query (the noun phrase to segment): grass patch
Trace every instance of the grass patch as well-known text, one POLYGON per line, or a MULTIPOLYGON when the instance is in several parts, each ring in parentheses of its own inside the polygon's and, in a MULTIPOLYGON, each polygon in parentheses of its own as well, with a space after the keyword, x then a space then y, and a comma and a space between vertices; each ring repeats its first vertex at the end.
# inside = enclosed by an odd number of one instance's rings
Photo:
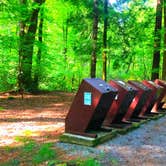
POLYGON ((92 158, 88 158, 84 160, 77 159, 79 160, 74 160, 67 163, 59 164, 55 166, 100 166, 100 164, 96 159, 92 158))
POLYGON ((44 163, 44 164, 52 166, 57 164, 58 163, 63 162, 57 160, 57 154, 55 149, 54 148, 54 144, 50 143, 48 143, 40 144, 29 138, 25 137, 19 137, 19 136, 14 139, 18 142, 22 143, 22 146, 15 148, 16 149, 11 148, 8 146, 4 149, 6 153, 11 153, 11 155, 9 159, 3 163, 0 163, 0 165, 5 166, 18 166, 22 164, 23 163, 27 163, 28 166, 30 165, 33 166, 39 165, 44 163), (12 154, 13 152, 13 156, 12 158, 12 154), (16 155, 17 152, 17 157, 16 155))
POLYGON ((22 152, 28 153, 33 151, 33 149, 34 151, 37 146, 37 143, 36 145, 35 141, 32 140, 26 143, 25 144, 22 149, 24 151, 22 152))
POLYGON ((51 160, 55 158, 56 158, 56 154, 55 150, 52 149, 53 144, 49 143, 47 143, 42 145, 41 145, 39 149, 38 149, 36 154, 33 156, 32 161, 34 164, 38 164, 43 162, 46 161, 51 160))
POLYGON ((99 162, 92 158, 90 158, 84 161, 80 162, 79 166, 100 166, 99 162))
POLYGON ((0 111, 4 111, 4 108, 2 107, 0 107, 0 111))
MULTIPOLYGON (((19 138, 19 142, 20 141, 24 142, 22 146, 15 148, 6 147, 5 150, 7 155, 7 152, 13 152, 13 154, 17 153, 17 157, 16 155, 10 155, 10 156, 9 160, 4 163, 0 163, 0 166, 22 166, 20 165, 35 166, 41 165, 48 166, 99 166, 101 165, 99 161, 103 161, 105 156, 104 155, 106 154, 102 153, 99 156, 99 158, 91 158, 79 159, 68 161, 59 160, 58 157, 58 151, 54 148, 54 144, 52 143, 48 143, 40 144, 32 140, 27 139, 19 138)), ((110 160, 110 164, 112 164, 116 166, 118 162, 116 159, 112 158, 110 160)))
POLYGON ((16 142, 19 142, 25 144, 32 141, 33 140, 27 137, 19 136, 17 136, 14 138, 16 142))
POLYGON ((5 146, 4 149, 4 150, 6 153, 10 153, 14 151, 14 148, 13 148, 9 146, 5 146))

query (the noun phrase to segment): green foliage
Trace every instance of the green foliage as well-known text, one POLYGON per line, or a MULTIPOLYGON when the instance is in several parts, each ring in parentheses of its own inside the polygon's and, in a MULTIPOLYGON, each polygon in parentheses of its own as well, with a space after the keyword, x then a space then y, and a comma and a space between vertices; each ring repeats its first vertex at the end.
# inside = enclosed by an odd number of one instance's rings
POLYGON ((36 164, 42 163, 43 161, 47 161, 55 158, 56 157, 56 153, 55 152, 52 148, 52 144, 46 143, 48 144, 45 144, 41 145, 41 146, 37 152, 36 155, 33 156, 33 163, 36 164))
POLYGON ((80 159, 74 160, 71 161, 66 164, 65 162, 63 165, 63 163, 56 166, 71 166, 69 165, 74 166, 100 166, 100 164, 96 159, 92 158, 88 158, 84 160, 80 159))
POLYGON ((33 152, 33 151, 37 146, 37 144, 33 141, 29 141, 25 143, 23 147, 23 152, 28 153, 33 152))
POLYGON ((4 111, 4 108, 2 107, 0 107, 0 111, 4 111))
POLYGON ((33 141, 29 138, 28 137, 16 136, 15 139, 15 141, 25 144, 30 142, 33 141))
POLYGON ((55 160, 49 161, 47 165, 50 166, 56 166, 54 165, 59 166, 100 166, 100 164, 96 159, 92 158, 88 158, 83 160, 82 159, 72 160, 66 163, 64 163, 61 161, 55 160))
MULTIPOLYGON (((61 162, 57 160, 57 157, 55 149, 53 147, 55 146, 51 143, 37 144, 35 141, 27 137, 20 137, 18 136, 14 139, 18 142, 22 143, 22 145, 20 149, 19 149, 21 152, 21 157, 20 161, 28 162, 29 164, 33 165, 37 165, 41 163, 46 162, 51 165, 56 163, 61 162)), ((12 149, 10 147, 6 147, 7 151, 11 151, 12 149)), ((14 161, 10 161, 9 163, 13 162, 14 161)))
MULTIPOLYGON (((32 67, 32 80, 34 79, 35 71, 39 67, 39 88, 41 89, 52 90, 75 91, 83 78, 90 76, 90 61, 92 49, 92 44, 91 40, 92 34, 93 12, 93 1, 69 0, 56 0, 58 1, 47 0, 43 5, 43 16, 39 13, 38 20, 42 17, 44 18, 43 31, 43 42, 38 42, 38 29, 37 31, 34 45, 32 67), (39 66, 37 65, 37 54, 40 47, 41 51, 41 61, 39 66)), ((113 5, 109 5, 108 27, 107 54, 108 58, 107 69, 107 79, 117 78, 126 80, 129 79, 150 79, 152 61, 153 47, 153 37, 155 17, 155 6, 156 0, 139 0, 131 1, 118 1, 113 5)), ((4 0, 0 4, 0 86, 0 91, 12 90, 17 88, 18 84, 18 72, 19 30, 18 23, 21 21, 26 21, 28 25, 32 10, 38 6, 31 1, 27 1, 27 5, 20 5, 17 0, 10 1, 4 0)), ((105 16, 103 14, 103 2, 100 0, 99 18, 97 64, 97 77, 102 77, 102 64, 103 30, 103 20, 105 16)))
POLYGON ((84 161, 80 162, 79 166, 100 166, 100 165, 95 159, 89 158, 91 159, 88 159, 84 161))

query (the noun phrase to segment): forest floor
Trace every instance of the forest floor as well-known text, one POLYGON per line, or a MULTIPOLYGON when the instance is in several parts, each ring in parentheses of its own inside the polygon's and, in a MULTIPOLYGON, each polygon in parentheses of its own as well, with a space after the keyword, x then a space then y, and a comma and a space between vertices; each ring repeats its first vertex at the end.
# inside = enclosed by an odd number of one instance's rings
POLYGON ((73 93, 53 92, 49 92, 43 93, 37 95, 25 94, 22 100, 20 95, 6 93, 0 94, 0 163, 16 158, 20 153, 18 149, 24 143, 29 140, 33 140, 39 144, 50 142, 54 143, 58 141, 58 136, 64 132, 64 121, 72 100, 74 95, 73 93))
MULTIPOLYGON (((23 166, 34 165, 48 165, 48 163, 36 164, 41 162, 38 155, 37 157, 37 153, 41 154, 40 158, 43 158, 43 153, 40 147, 46 143, 54 143, 50 150, 55 150, 58 157, 58 160, 65 161, 81 158, 93 157, 101 163, 101 165, 128 165, 163 166, 166 162, 166 144, 165 140, 166 136, 166 116, 156 121, 153 120, 142 126, 138 129, 123 136, 121 136, 94 148, 89 148, 77 145, 58 143, 58 138, 64 131, 64 121, 75 93, 51 92, 47 92, 36 95, 26 94, 22 100, 20 95, 6 93, 0 94, 0 165, 7 163, 6 165, 19 165, 23 166), (35 156, 33 164, 31 161, 33 154, 35 156), (35 150, 39 152, 31 152, 35 150), (35 146, 33 145, 35 140, 35 146)), ((52 154, 49 149, 48 154, 49 154, 48 159, 52 154)), ((44 151, 48 151, 48 148, 44 146, 44 151)))

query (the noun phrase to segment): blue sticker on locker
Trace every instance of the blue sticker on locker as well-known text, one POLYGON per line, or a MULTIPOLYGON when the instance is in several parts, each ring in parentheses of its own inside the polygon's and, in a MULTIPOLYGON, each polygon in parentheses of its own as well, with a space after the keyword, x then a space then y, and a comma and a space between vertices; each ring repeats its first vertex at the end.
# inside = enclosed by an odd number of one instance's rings
POLYGON ((92 96, 91 92, 84 92, 84 105, 91 105, 92 103, 92 96))

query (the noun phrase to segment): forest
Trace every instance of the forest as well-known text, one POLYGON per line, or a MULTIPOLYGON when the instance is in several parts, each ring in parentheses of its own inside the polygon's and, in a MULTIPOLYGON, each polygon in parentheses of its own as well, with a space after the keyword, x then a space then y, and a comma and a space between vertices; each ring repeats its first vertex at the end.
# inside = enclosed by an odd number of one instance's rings
POLYGON ((85 166, 152 165, 166 165, 166 145, 165 141, 166 131, 166 82, 166 0, 0 0, 0 130, 0 166, 35 166, 39 165, 48 166, 85 166), (95 89, 87 85, 85 80, 92 80, 87 78, 99 78, 97 83, 99 87, 95 89), (113 89, 108 87, 107 81, 117 81, 122 88, 113 89), (110 125, 104 121, 107 112, 111 120, 110 125), (145 82, 153 83, 153 88, 147 88, 145 82), (132 81, 140 86, 133 88, 132 81), (79 92, 78 86, 85 90, 79 92), (85 146, 79 146, 69 143, 75 143, 85 146), (70 142, 65 143, 66 137, 70 142), (100 88, 105 90, 100 93, 100 88), (155 108, 155 112, 150 112, 155 108), (68 138, 72 135, 77 136, 68 138), (88 131, 92 129, 96 131, 88 131))
POLYGON ((25 91, 51 90, 70 91, 77 90, 78 86, 83 78, 92 77, 97 77, 106 80, 114 79, 133 80, 153 79, 160 78, 166 81, 166 35, 165 31, 166 25, 166 13, 165 0, 85 0, 87 1, 78 0, 1 0, 0 4, 0 91, 18 90, 25 91))

